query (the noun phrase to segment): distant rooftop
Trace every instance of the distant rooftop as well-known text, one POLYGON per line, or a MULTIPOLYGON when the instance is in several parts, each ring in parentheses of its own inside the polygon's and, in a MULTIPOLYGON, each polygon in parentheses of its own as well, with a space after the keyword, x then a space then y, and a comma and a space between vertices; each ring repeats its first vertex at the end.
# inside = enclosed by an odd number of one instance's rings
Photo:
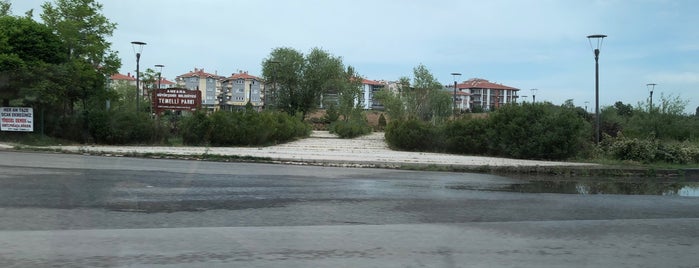
POLYGON ((477 78, 473 78, 462 82, 464 83, 457 84, 457 89, 496 89, 511 90, 518 91, 519 89, 496 83, 491 82, 485 79, 477 78))

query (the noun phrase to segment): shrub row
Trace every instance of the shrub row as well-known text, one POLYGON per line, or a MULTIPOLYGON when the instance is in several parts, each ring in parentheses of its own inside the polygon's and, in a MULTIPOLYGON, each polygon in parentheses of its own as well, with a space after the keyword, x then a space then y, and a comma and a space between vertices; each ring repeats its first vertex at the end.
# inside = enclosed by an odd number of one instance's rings
POLYGON ((88 129, 94 142, 106 144, 140 144, 144 143, 148 144, 159 143, 163 143, 167 138, 168 129, 165 124, 159 122, 157 118, 151 118, 148 114, 123 111, 97 111, 88 114, 88 129))
POLYGON ((353 119, 348 121, 341 120, 331 123, 330 128, 330 133, 336 134, 341 138, 352 138, 368 134, 372 132, 372 128, 369 124, 365 119, 353 119))
POLYGON ((677 164, 699 163, 699 148, 694 144, 687 142, 667 142, 663 143, 656 139, 650 138, 641 139, 637 138, 631 138, 620 135, 613 138, 607 136, 601 145, 601 147, 608 157, 619 160, 627 160, 645 163, 658 162, 663 162, 677 164))
POLYGON ((184 144, 192 145, 234 146, 241 145, 245 146, 274 144, 286 142, 301 137, 310 135, 311 127, 300 120, 284 113, 274 112, 258 112, 247 110, 234 112, 218 111, 208 116, 204 111, 196 112, 183 119, 181 132, 184 144))
POLYGON ((590 132, 590 125, 572 109, 555 106, 544 103, 526 103, 519 105, 507 105, 490 114, 487 118, 479 119, 463 118, 436 125, 417 120, 392 121, 386 128, 386 141, 392 148, 413 151, 437 151, 464 154, 482 154, 517 158, 562 160, 575 156, 586 148, 590 132))
POLYGON ((167 128, 156 120, 143 113, 139 114, 132 111, 129 112, 116 110, 112 111, 101 110, 62 116, 55 116, 47 114, 45 119, 46 134, 49 136, 76 142, 92 142, 104 144, 140 144, 163 143, 167 138, 167 128))

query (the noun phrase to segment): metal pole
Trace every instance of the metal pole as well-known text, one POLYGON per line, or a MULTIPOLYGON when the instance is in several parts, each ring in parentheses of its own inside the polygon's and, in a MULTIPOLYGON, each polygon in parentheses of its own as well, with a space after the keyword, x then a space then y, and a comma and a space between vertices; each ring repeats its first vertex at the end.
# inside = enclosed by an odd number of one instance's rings
POLYGON ((595 110, 596 116, 596 143, 599 144, 600 140, 600 124, 599 103, 599 66, 598 61, 600 52, 599 48, 594 50, 595 58, 595 98, 596 106, 595 110))
POLYGON ((457 82, 457 77, 461 76, 461 73, 457 73, 455 72, 450 74, 453 76, 454 82, 453 96, 452 105, 452 116, 455 120, 456 116, 456 100, 457 82))
POLYGON ((137 64, 136 75, 136 88, 137 86, 136 93, 136 110, 137 114, 140 110, 139 108, 140 98, 140 67, 139 65, 141 53, 136 53, 137 64))
POLYGON ((649 112, 652 112, 653 104, 652 105, 653 98, 653 94, 655 85, 658 85, 654 83, 648 83, 647 86, 649 90, 650 95, 649 100, 649 112))
POLYGON ((452 104, 453 108, 452 110, 453 112, 453 117, 456 118, 456 94, 457 82, 455 79, 454 84, 453 97, 453 101, 452 104))

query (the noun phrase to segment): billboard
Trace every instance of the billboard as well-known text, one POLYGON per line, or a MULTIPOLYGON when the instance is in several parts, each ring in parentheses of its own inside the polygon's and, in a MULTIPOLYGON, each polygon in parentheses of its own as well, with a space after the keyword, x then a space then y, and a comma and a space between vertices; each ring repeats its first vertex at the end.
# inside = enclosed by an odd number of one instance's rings
POLYGON ((160 113, 164 110, 187 110, 192 111, 197 109, 201 103, 201 92, 197 90, 190 90, 182 88, 170 88, 166 89, 158 89, 153 92, 153 106, 157 114, 160 113))
POLYGON ((0 107, 0 131, 16 131, 33 132, 33 108, 27 107, 0 107))

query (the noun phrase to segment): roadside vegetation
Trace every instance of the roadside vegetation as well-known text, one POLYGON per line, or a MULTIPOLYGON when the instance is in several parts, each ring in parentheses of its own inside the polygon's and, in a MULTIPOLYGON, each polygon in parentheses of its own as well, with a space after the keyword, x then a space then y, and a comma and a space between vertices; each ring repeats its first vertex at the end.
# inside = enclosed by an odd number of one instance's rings
POLYGON ((651 107, 642 102, 636 107, 620 102, 601 110, 601 126, 602 138, 599 144, 594 143, 594 116, 586 112, 583 108, 575 106, 570 99, 560 106, 549 103, 522 103, 505 105, 485 114, 467 113, 452 119, 448 109, 450 100, 437 97, 438 85, 430 86, 435 81, 423 65, 414 69, 413 82, 403 79, 403 86, 397 93, 383 92, 381 97, 390 119, 385 132, 386 141, 391 148, 399 150, 494 156, 527 159, 556 160, 571 160, 621 164, 684 165, 699 164, 699 120, 697 116, 683 114, 687 102, 677 97, 663 95, 658 106, 651 107))
MULTIPOLYGON (((376 131, 385 131, 385 138, 391 148, 398 150, 493 156, 529 159, 590 161, 604 163, 669 165, 699 165, 699 120, 697 116, 684 114, 687 102, 676 96, 662 96, 655 106, 643 102, 635 106, 621 102, 601 109, 601 143, 594 143, 594 116, 569 100, 559 106, 549 103, 521 103, 504 105, 488 112, 474 106, 470 113, 453 116, 451 95, 443 93, 443 87, 424 65, 417 65, 409 77, 401 77, 396 91, 384 90, 374 94, 386 109, 378 117, 378 123, 370 124, 360 102, 362 78, 352 66, 346 66, 341 58, 316 47, 305 54, 292 48, 282 47, 273 49, 261 63, 264 80, 269 82, 273 91, 263 112, 247 107, 232 111, 201 110, 194 112, 167 112, 155 116, 147 98, 137 98, 135 85, 109 85, 106 78, 121 68, 121 62, 107 41, 117 27, 101 14, 102 6, 94 0, 59 0, 45 3, 38 23, 30 10, 23 16, 12 15, 9 1, 0 0, 0 99, 2 106, 32 107, 34 112, 35 134, 0 132, 0 140, 39 145, 63 143, 138 144, 214 146, 262 146, 282 143, 309 136, 312 124, 321 126, 342 138, 353 138, 376 131), (309 118, 321 102, 324 110, 322 118, 309 118), (335 96, 327 100, 322 96, 335 96), (136 98, 142 105, 137 107, 136 98)), ((147 68, 141 75, 145 84, 154 84, 156 72, 147 68)))

